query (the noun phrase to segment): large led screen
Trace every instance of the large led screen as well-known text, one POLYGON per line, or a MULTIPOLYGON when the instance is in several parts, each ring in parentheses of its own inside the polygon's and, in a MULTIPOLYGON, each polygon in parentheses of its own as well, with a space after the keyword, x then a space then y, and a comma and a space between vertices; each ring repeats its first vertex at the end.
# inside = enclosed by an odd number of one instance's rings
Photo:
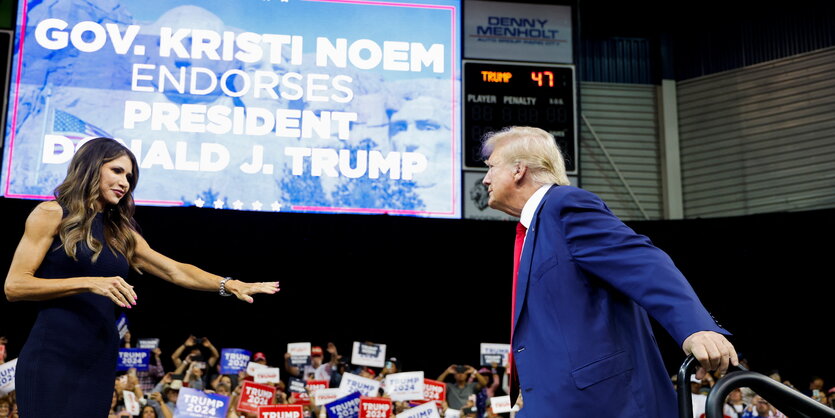
POLYGON ((47 199, 64 176, 75 149, 87 139, 100 136, 117 138, 130 148, 139 160, 140 182, 134 196, 140 204, 181 206, 190 205, 222 209, 343 213, 374 213, 456 218, 460 216, 459 84, 460 80, 459 1, 441 0, 387 1, 347 0, 105 0, 101 1, 35 0, 20 2, 12 68, 0 194, 10 198, 47 199))

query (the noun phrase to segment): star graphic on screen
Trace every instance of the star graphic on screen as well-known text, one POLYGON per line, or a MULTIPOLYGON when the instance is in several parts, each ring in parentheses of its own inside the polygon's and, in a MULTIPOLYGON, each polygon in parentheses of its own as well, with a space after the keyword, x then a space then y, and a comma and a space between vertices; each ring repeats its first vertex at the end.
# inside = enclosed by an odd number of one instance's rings
POLYGON ((198 197, 193 203, 195 203, 193 204, 199 208, 202 208, 205 203, 205 201, 198 197))
POLYGON ((277 201, 274 201, 271 205, 272 210, 275 211, 281 211, 282 204, 277 201))
POLYGON ((224 203, 222 200, 218 199, 213 202, 213 204, 215 209, 221 209, 224 207, 224 203))
POLYGON ((244 203, 239 200, 235 200, 232 204, 234 209, 239 210, 241 210, 243 207, 244 203))
POLYGON ((252 202, 252 208, 257 211, 260 211, 262 208, 263 204, 259 201, 254 201, 256 202, 252 202))

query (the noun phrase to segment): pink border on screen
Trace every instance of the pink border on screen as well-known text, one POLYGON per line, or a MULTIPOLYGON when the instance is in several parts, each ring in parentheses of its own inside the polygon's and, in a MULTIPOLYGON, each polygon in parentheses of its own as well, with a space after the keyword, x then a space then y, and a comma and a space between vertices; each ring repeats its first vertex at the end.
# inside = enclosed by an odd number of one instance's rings
MULTIPOLYGON (((386 2, 382 1, 358 0, 304 0, 314 2, 338 3, 396 7, 435 9, 449 10, 450 14, 451 36, 450 40, 451 66, 451 120, 452 146, 451 159, 453 163, 452 168, 452 185, 450 198, 453 210, 446 212, 434 212, 428 211, 364 208, 341 208, 314 206, 290 206, 295 211, 338 212, 377 214, 430 215, 454 215, 456 202, 455 196, 456 152, 457 138, 455 120, 455 96, 456 62, 455 58, 456 44, 456 8, 451 6, 386 2)), ((22 35, 18 46, 13 112, 9 148, 9 161, 4 189, 4 196, 12 198, 35 199, 45 200, 52 199, 53 196, 45 195, 9 194, 11 171, 17 123, 17 117, 20 80, 28 7, 28 2, 23 2, 21 26, 22 35)), ((152 205, 182 206, 185 202, 177 201, 136 200, 136 203, 152 205)))
MULTIPOLYGON (((20 77, 22 67, 24 43, 28 10, 28 1, 24 1, 23 6, 21 24, 21 33, 17 56, 17 64, 14 87, 14 100, 9 148, 9 162, 6 174, 6 181, 4 185, 4 196, 11 198, 33 199, 40 200, 52 200, 55 196, 49 195, 9 194, 11 175, 11 170, 16 132, 19 99, 20 77)), ((135 203, 146 205, 171 206, 182 206, 185 202, 179 201, 147 200, 135 200, 135 203)))
POLYGON ((315 206, 291 206, 292 210, 305 211, 330 212, 342 212, 372 214, 432 215, 454 215, 456 202, 455 195, 456 186, 455 181, 457 164, 456 153, 457 136, 455 122, 456 107, 455 102, 455 95, 456 63, 455 59, 456 43, 456 8, 451 6, 405 3, 398 3, 382 1, 362 0, 304 0, 312 2, 339 3, 381 6, 435 9, 441 9, 450 11, 451 36, 450 42, 451 64, 451 110, 450 115, 451 119, 452 147, 451 159, 453 163, 452 168, 452 181, 451 196, 452 210, 447 212, 437 212, 413 210, 380 209, 366 208, 339 208, 315 206))
POLYGON ((18 99, 19 95, 20 77, 22 66, 22 59, 28 7, 28 2, 24 1, 23 5, 21 25, 21 34, 18 49, 14 96, 14 100, 9 147, 9 157, 6 175, 6 182, 4 186, 4 196, 9 197, 32 199, 45 199, 50 197, 48 196, 26 195, 19 195, 9 194, 11 172, 17 123, 18 99))

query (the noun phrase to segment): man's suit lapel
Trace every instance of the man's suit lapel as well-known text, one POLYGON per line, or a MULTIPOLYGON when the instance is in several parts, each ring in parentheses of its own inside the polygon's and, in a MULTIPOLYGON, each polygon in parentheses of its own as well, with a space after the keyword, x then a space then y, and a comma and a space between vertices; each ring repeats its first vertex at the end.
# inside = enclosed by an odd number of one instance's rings
POLYGON ((519 266, 517 282, 515 307, 513 329, 515 330, 517 324, 523 307, 525 303, 529 280, 529 278, 532 268, 535 249, 535 245, 537 241, 539 214, 546 201, 556 188, 556 186, 552 186, 546 193, 536 210, 530 228, 528 229, 519 266))

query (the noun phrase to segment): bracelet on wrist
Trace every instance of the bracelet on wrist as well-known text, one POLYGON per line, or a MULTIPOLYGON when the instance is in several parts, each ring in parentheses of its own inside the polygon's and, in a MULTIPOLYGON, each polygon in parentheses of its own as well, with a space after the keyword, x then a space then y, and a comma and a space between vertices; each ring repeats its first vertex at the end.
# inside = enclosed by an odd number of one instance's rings
POLYGON ((232 280, 231 277, 225 277, 220 281, 219 288, 219 295, 222 296, 226 297, 228 296, 232 296, 232 293, 228 292, 226 289, 226 283, 230 280, 232 280))

